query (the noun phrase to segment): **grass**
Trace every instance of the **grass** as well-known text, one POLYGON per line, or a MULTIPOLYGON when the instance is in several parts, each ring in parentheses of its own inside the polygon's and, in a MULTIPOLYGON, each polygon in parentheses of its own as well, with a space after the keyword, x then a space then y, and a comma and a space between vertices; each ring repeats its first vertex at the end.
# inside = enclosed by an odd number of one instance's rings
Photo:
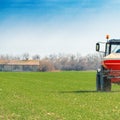
POLYGON ((95 78, 96 72, 77 72, 71 71, 73 72, 47 72, 43 73, 37 72, 22 72, 17 73, 5 72, 1 72, 0 75, 0 120, 118 120, 119 117, 120 119, 120 86, 116 85, 113 85, 113 87, 112 92, 96 92, 95 89, 95 78))

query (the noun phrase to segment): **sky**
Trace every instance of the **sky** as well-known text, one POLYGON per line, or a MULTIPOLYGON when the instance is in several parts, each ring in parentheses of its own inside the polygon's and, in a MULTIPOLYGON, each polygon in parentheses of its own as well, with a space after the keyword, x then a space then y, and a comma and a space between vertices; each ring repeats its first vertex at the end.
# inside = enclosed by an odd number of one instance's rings
POLYGON ((47 56, 51 54, 57 54, 61 53, 68 54, 78 54, 78 53, 82 55, 93 54, 95 53, 95 46, 96 42, 101 41, 106 41, 105 37, 108 33, 111 39, 114 38, 120 39, 120 0, 0 0, 0 54, 18 55, 28 53, 31 55, 39 54, 41 56, 47 56))

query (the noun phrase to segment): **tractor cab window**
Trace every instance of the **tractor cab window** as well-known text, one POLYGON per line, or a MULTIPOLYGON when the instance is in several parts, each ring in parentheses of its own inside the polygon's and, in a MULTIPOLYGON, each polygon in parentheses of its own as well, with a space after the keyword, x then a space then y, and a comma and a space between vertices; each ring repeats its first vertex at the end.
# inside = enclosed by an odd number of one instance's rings
POLYGON ((111 47, 111 53, 120 53, 120 44, 112 44, 111 47))
POLYGON ((110 54, 110 44, 107 43, 106 45, 106 49, 105 56, 110 54))

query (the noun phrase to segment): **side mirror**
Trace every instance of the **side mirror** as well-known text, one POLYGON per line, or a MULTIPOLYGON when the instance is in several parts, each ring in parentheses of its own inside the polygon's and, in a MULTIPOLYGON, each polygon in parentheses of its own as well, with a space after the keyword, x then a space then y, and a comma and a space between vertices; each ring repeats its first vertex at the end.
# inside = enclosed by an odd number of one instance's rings
POLYGON ((96 43, 96 51, 98 51, 99 53, 100 48, 100 44, 98 43, 96 43))

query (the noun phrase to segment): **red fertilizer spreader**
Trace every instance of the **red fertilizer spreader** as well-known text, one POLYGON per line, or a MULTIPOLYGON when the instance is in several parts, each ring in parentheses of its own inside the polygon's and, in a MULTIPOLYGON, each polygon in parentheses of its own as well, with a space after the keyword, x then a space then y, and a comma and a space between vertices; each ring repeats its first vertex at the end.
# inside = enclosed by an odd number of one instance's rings
POLYGON ((102 64, 106 70, 107 72, 106 71, 107 74, 110 78, 112 83, 120 83, 120 53, 115 53, 111 54, 105 57, 104 58, 102 62, 102 64))

